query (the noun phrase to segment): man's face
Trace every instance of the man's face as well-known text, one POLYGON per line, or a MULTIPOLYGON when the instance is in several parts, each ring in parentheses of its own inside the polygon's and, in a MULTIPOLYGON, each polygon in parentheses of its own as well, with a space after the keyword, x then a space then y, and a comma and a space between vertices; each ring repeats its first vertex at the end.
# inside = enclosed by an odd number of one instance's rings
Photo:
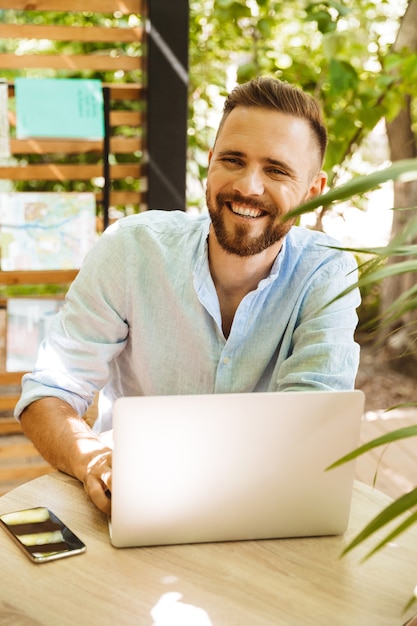
POLYGON ((258 254, 283 238, 293 225, 294 220, 281 221, 281 217, 306 200, 320 193, 323 189, 326 180, 324 172, 319 172, 318 147, 311 129, 305 120, 268 109, 253 107, 236 107, 227 117, 219 134, 214 148, 210 155, 206 197, 215 235, 222 248, 230 253, 245 256, 258 254))

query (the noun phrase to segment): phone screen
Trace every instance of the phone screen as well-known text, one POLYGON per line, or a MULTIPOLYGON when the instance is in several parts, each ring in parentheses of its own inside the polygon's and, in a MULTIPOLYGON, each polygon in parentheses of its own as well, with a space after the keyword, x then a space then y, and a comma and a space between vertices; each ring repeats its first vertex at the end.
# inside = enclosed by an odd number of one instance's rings
POLYGON ((86 546, 55 514, 45 507, 37 507, 0 515, 0 522, 20 547, 33 562, 40 563, 65 557, 85 552, 86 546))

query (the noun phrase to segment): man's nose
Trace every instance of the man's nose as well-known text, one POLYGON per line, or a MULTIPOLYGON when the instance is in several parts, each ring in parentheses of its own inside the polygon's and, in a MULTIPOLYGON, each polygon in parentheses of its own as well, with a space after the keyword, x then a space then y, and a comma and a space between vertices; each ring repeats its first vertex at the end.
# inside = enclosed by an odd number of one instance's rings
POLYGON ((248 168, 242 171, 238 177, 235 181, 233 186, 235 191, 239 192, 243 196, 249 196, 253 195, 258 196, 262 195, 264 192, 264 185, 262 175, 260 171, 254 168, 252 169, 248 168))

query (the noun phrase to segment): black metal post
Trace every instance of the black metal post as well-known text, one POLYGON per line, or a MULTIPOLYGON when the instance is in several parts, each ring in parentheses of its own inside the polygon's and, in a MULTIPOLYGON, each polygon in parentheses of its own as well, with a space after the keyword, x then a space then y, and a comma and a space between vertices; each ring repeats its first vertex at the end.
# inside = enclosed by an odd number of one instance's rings
POLYGON ((104 126, 103 151, 103 174, 104 182, 102 207, 103 205, 103 231, 107 228, 109 224, 110 189, 111 184, 110 177, 110 164, 109 160, 110 150, 110 137, 111 133, 110 122, 110 87, 103 86, 103 104, 104 126))
POLYGON ((148 53, 147 83, 148 89, 147 132, 147 145, 149 162, 148 179, 148 205, 149 209, 186 210, 186 165, 187 131, 188 77, 188 45, 189 11, 188 0, 151 0, 148 5, 148 21, 147 25, 148 53))

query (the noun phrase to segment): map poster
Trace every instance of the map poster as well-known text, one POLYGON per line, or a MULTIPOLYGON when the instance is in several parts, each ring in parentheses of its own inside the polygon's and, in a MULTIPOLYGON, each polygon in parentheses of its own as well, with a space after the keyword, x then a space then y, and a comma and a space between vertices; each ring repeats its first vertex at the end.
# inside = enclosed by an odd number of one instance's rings
POLYGON ((12 372, 21 371, 33 371, 40 345, 44 338, 53 318, 63 306, 64 299, 19 297, 17 298, 9 298, 7 302, 7 329, 6 352, 6 371, 12 372))
POLYGON ((4 271, 25 270, 46 270, 79 269, 86 255, 96 241, 96 216, 95 197, 93 193, 54 192, 5 192, 0 194, 0 269, 4 271))
POLYGON ((104 138, 104 116, 102 82, 97 79, 55 78, 46 78, 38 79, 17 77, 15 81, 16 111, 16 134, 18 139, 23 139, 31 137, 56 138, 67 138, 97 140, 104 138))

